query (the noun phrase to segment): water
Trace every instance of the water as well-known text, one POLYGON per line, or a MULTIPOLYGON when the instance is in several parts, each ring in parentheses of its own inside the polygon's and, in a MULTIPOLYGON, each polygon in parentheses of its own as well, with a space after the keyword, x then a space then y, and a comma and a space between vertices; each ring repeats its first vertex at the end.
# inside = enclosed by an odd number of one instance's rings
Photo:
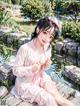
POLYGON ((56 70, 57 68, 57 64, 52 64, 50 68, 47 70, 46 71, 46 72, 51 78, 53 80, 64 83, 69 86, 72 86, 72 84, 65 80, 61 72, 57 72, 56 70))

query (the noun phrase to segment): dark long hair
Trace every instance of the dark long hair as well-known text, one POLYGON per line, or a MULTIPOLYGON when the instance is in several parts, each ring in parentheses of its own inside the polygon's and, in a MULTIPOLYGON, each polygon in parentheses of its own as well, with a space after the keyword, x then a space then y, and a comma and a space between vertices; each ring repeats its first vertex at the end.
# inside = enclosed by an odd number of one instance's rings
POLYGON ((55 40, 55 38, 58 38, 59 34, 59 28, 55 22, 54 23, 54 19, 53 21, 48 18, 50 17, 46 17, 41 19, 40 19, 37 24, 34 31, 31 36, 31 40, 37 37, 39 33, 43 30, 46 30, 52 27, 54 27, 54 35, 53 35, 55 40), (37 30, 38 27, 40 31, 39 32, 38 34, 36 30, 37 30))

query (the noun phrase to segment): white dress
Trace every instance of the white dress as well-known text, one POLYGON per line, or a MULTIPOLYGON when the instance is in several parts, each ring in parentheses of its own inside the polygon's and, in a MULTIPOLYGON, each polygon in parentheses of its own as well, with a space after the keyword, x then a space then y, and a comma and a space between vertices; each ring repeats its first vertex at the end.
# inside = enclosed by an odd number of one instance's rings
POLYGON ((39 106, 54 106, 53 100, 54 100, 53 96, 46 91, 43 87, 44 84, 48 82, 50 83, 51 81, 50 76, 47 75, 46 72, 43 72, 41 76, 37 75, 38 76, 34 76, 34 72, 32 70, 32 64, 33 64, 39 60, 43 62, 43 64, 46 60, 47 59, 51 57, 51 49, 47 50, 45 50, 45 53, 41 53, 41 54, 37 51, 36 51, 30 47, 33 45, 33 40, 21 46, 19 50, 18 51, 16 58, 15 63, 13 67, 13 74, 17 77, 16 80, 15 85, 12 90, 11 92, 17 97, 18 97, 24 100, 24 101, 31 102, 29 103, 37 102, 39 106))

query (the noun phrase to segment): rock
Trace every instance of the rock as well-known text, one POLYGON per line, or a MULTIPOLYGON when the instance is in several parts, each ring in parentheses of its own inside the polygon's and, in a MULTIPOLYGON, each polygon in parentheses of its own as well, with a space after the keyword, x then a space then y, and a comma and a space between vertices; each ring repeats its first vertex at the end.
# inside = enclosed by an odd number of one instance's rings
POLYGON ((9 65, 4 63, 4 64, 0 66, 0 82, 2 82, 2 83, 7 81, 8 84, 12 84, 14 82, 15 78, 15 77, 12 72, 12 66, 9 65))
POLYGON ((67 38, 62 41, 57 41, 55 44, 55 48, 58 54, 70 56, 74 57, 78 59, 80 59, 80 44, 79 43, 74 41, 74 40, 67 38))
POLYGON ((65 40, 63 41, 65 44, 69 42, 73 42, 75 41, 69 38, 65 38, 67 39, 63 39, 65 40))
POLYGON ((0 32, 7 33, 12 31, 12 28, 5 26, 1 26, 0 28, 0 32))
POLYGON ((71 42, 69 42, 65 44, 64 48, 66 48, 68 52, 69 55, 74 56, 75 56, 76 52, 77 52, 77 48, 79 44, 80 43, 71 42))
POLYGON ((64 75, 70 79, 74 82, 80 84, 80 68, 73 65, 69 65, 71 66, 65 66, 64 75))
POLYGON ((65 58, 66 62, 71 63, 75 64, 74 65, 78 64, 78 62, 76 58, 71 56, 66 56, 66 60, 65 58))
POLYGON ((58 53, 60 53, 62 48, 63 48, 63 43, 61 42, 56 42, 55 46, 55 50, 56 49, 58 53))
POLYGON ((58 54, 57 53, 56 60, 59 62, 63 62, 64 61, 64 57, 58 54))
POLYGON ((7 88, 4 86, 0 86, 0 98, 5 96, 8 92, 7 88))
POLYGON ((66 84, 61 82, 58 82, 57 84, 57 88, 61 94, 63 96, 69 99, 72 98, 76 97, 75 96, 75 90, 66 84), (66 92, 65 93, 65 91, 66 91, 66 92))
POLYGON ((14 36, 14 38, 19 38, 23 36, 27 36, 25 32, 19 31, 17 32, 10 33, 11 36, 14 36))

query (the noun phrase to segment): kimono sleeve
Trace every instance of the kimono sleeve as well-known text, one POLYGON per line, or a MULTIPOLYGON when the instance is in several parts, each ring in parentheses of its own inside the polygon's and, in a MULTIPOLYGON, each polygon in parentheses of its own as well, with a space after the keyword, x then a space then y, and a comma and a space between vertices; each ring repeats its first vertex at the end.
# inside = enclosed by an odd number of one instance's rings
POLYGON ((18 51, 17 53, 15 62, 13 68, 13 74, 18 77, 22 77, 28 75, 26 74, 30 74, 28 73, 32 71, 32 66, 24 66, 24 62, 26 58, 28 50, 26 49, 28 49, 27 46, 25 47, 22 45, 18 51))

